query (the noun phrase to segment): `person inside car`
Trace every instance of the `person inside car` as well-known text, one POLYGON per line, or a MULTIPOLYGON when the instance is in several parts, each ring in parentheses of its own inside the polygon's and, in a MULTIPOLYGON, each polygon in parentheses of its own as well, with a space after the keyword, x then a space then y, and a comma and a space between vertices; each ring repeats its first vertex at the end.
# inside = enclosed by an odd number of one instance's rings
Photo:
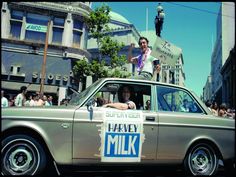
POLYGON ((134 92, 132 87, 127 85, 124 85, 120 87, 118 92, 118 96, 119 102, 114 103, 110 103, 103 105, 103 107, 107 107, 114 108, 122 110, 132 109, 136 109, 136 105, 133 100, 134 96, 134 92))
POLYGON ((146 103, 145 110, 150 110, 151 108, 151 104, 150 100, 147 100, 146 103))
POLYGON ((189 109, 188 100, 186 99, 183 100, 183 105, 180 106, 180 111, 185 112, 189 112, 189 109))

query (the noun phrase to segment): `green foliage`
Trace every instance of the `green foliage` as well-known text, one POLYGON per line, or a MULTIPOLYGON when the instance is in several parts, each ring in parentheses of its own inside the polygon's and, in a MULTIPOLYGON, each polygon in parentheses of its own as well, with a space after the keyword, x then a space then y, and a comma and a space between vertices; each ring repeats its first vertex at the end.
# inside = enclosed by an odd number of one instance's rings
POLYGON ((125 65, 123 64, 127 63, 127 60, 125 55, 118 55, 119 51, 125 46, 124 43, 121 43, 121 44, 116 41, 112 40, 110 36, 106 36, 102 38, 101 43, 101 47, 100 51, 103 57, 108 56, 111 60, 111 67, 113 68, 115 67, 125 65))
POLYGON ((107 77, 107 70, 104 69, 105 63, 105 61, 100 62, 96 60, 93 60, 91 64, 92 77, 93 75, 96 79, 97 78, 107 77))
POLYGON ((74 67, 73 66, 73 71, 76 77, 80 79, 80 80, 84 77, 91 75, 92 73, 90 67, 91 69, 91 64, 87 62, 85 58, 84 58, 81 60, 76 61, 74 67))
POLYGON ((120 43, 111 39, 111 37, 107 35, 110 30, 108 27, 108 23, 110 22, 110 18, 109 13, 111 9, 108 5, 102 4, 102 6, 96 9, 90 13, 89 17, 84 20, 91 35, 91 36, 97 40, 98 49, 99 53, 99 58, 93 59, 91 63, 88 63, 85 59, 77 61, 74 66, 73 70, 77 78, 81 79, 87 76, 92 76, 95 80, 99 78, 108 77, 118 77, 120 78, 129 77, 131 74, 121 68, 127 62, 126 55, 118 55, 121 49, 125 46, 124 43, 120 43), (105 58, 110 58, 110 62, 109 64, 105 62, 105 58))
POLYGON ((94 11, 91 12, 89 17, 85 19, 85 24, 86 22, 87 27, 93 38, 97 39, 98 45, 99 47, 100 39, 105 35, 101 32, 105 31, 108 31, 109 29, 107 24, 110 22, 110 18, 109 13, 111 9, 110 8, 110 7, 104 4, 103 3, 101 7, 97 7, 94 11))

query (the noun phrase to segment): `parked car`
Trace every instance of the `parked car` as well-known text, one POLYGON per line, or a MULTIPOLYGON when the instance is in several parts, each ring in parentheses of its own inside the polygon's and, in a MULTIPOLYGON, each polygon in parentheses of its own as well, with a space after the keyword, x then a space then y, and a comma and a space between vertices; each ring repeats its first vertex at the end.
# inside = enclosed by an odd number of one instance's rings
POLYGON ((86 89, 71 99, 69 103, 61 106, 43 107, 18 107, 2 108, 2 114, 1 141, 2 145, 1 154, 1 173, 4 175, 35 175, 43 172, 48 162, 53 161, 60 173, 61 166, 67 165, 71 166, 88 165, 105 165, 107 164, 116 166, 125 165, 147 165, 152 164, 159 165, 163 164, 168 165, 182 165, 186 172, 192 175, 213 175, 217 172, 219 165, 219 160, 223 161, 225 167, 233 167, 235 156, 235 119, 223 118, 213 116, 209 110, 201 100, 191 91, 186 88, 175 85, 151 81, 114 78, 105 78, 96 81, 86 89), (119 88, 127 84, 132 87, 133 101, 136 105, 136 109, 121 110, 117 109, 104 107, 104 103, 119 102, 119 88), (150 109, 145 109, 147 100, 150 100, 150 109))

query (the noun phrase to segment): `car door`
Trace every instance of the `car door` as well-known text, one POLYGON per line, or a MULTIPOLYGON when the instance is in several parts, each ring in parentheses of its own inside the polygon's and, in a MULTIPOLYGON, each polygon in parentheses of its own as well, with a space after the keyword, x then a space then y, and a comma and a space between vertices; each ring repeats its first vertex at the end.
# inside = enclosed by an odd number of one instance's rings
POLYGON ((142 160, 145 161, 155 161, 156 159, 157 148, 158 132, 158 115, 155 109, 155 91, 155 87, 150 84, 151 85, 148 84, 144 85, 140 85, 138 90, 137 97, 138 97, 137 104, 139 104, 143 114, 143 122, 145 139, 143 144, 142 153, 142 160), (150 111, 148 108, 146 104, 149 100, 151 104, 150 107, 150 111))
MULTIPOLYGON (((73 133, 73 159, 88 159, 100 161, 101 159, 101 126, 103 122, 104 114, 104 108, 100 107, 93 107, 93 111, 92 120, 90 117, 90 113, 85 105, 79 109, 75 111, 73 133)), ((143 107, 149 94, 149 99, 151 99, 151 85, 147 86, 143 85, 141 86, 138 84, 132 84, 139 92, 140 96, 142 94, 142 98, 140 97, 141 102, 139 102, 142 106, 141 110, 135 110, 136 112, 139 111, 142 113, 143 123, 143 130, 145 138, 142 146, 141 157, 141 161, 148 161, 156 159, 157 143, 157 134, 158 130, 157 123, 157 112, 153 111, 153 107, 149 110, 143 110, 143 107), (145 94, 144 91, 147 92, 148 89, 148 94, 145 94), (142 90, 137 88, 143 88, 142 90)), ((114 89, 110 95, 113 95, 111 100, 116 100, 113 97, 115 92, 114 89)), ((116 112, 123 111, 121 110, 116 110, 116 112)), ((106 109, 112 110, 110 107, 106 109)), ((132 112, 132 109, 127 111, 132 112)), ((96 92, 94 95, 98 95, 96 92)), ((107 93, 103 95, 108 95, 107 93)))
MULTIPOLYGON (((157 161, 168 161, 174 163, 178 163, 182 161, 190 142, 192 141, 195 136, 199 131, 198 123, 203 120, 206 115, 203 108, 197 102, 191 94, 191 93, 186 90, 180 88, 168 86, 157 86, 157 96, 159 119, 159 135, 158 144, 157 161)), ((202 134, 204 137, 204 132, 202 134)))
POLYGON ((75 111, 74 119, 73 134, 73 158, 76 159, 100 159, 100 152, 99 150, 101 145, 100 134, 99 136, 100 132, 101 125, 103 121, 103 113, 100 107, 93 107, 93 112, 92 114, 89 110, 88 112, 87 106, 84 106, 79 109, 75 111))

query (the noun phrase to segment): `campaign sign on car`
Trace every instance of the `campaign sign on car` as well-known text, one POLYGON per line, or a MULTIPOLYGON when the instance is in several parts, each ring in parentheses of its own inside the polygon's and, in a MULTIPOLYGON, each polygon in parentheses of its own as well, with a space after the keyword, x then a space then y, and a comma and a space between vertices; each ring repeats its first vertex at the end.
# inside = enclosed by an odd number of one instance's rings
POLYGON ((129 110, 125 111, 116 111, 112 110, 110 111, 106 111, 104 115, 104 120, 101 131, 101 162, 141 162, 141 153, 142 145, 144 137, 143 132, 143 119, 142 112, 140 111, 129 110))

